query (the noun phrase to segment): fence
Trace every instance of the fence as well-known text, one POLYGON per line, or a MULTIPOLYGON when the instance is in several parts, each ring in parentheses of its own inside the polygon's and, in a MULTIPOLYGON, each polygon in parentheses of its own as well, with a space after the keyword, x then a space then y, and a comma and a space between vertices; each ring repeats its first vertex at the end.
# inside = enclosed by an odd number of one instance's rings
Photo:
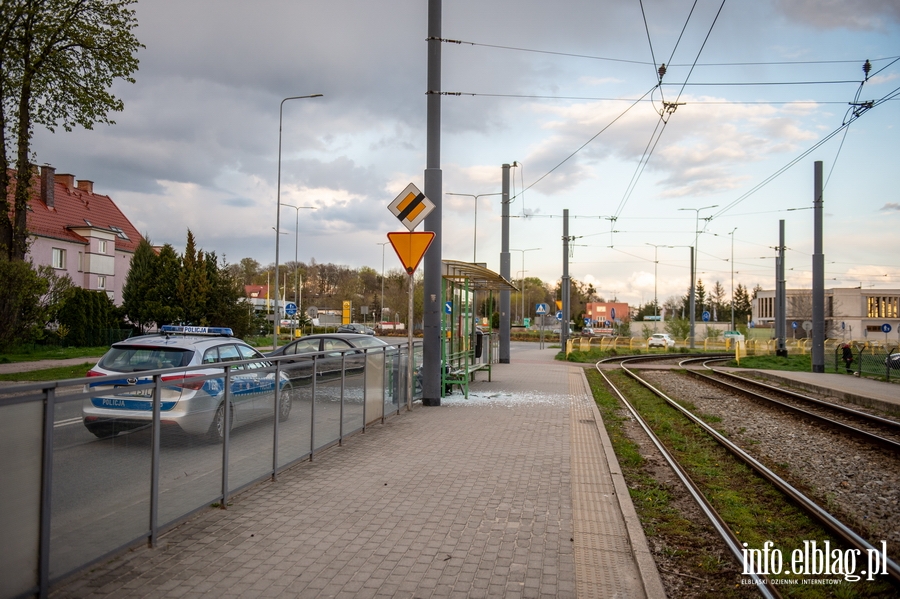
MULTIPOLYGON (((107 438, 95 438, 82 423, 82 405, 90 405, 99 392, 85 387, 86 379, 0 387, 0 535, 4 540, 0 556, 0 599, 38 595, 45 598, 52 583, 145 540, 154 546, 161 532, 210 505, 227 507, 230 497, 244 488, 277 474, 302 460, 313 460, 315 454, 393 413, 398 414, 407 401, 409 347, 401 344, 384 349, 352 350, 336 359, 340 367, 324 370, 325 356, 285 356, 272 360, 231 362, 217 374, 190 377, 190 385, 211 381, 224 389, 224 413, 223 440, 220 444, 185 432, 162 416, 162 391, 172 386, 173 371, 181 384, 189 384, 184 372, 204 367, 146 371, 140 376, 153 378, 151 383, 126 386, 108 401, 130 401, 139 396, 152 406, 152 424, 107 438), (250 400, 236 401, 248 371, 277 382, 297 359, 311 362, 311 377, 283 390, 273 384, 270 393, 256 393, 250 400), (285 392, 291 400, 289 413, 274 408, 284 405, 285 392), (246 426, 234 427, 249 415, 246 426)), ((422 346, 415 342, 412 353, 416 373, 421 372, 422 346)), ((90 383, 104 383, 122 376, 90 377, 90 383)), ((421 385, 417 373, 413 399, 421 399, 421 385)))
POLYGON ((860 375, 865 375, 877 377, 883 377, 888 381, 900 378, 900 354, 897 347, 889 347, 879 344, 865 344, 851 346, 852 361, 848 364, 843 363, 842 350, 840 343, 833 351, 833 362, 836 372, 851 372, 860 375))

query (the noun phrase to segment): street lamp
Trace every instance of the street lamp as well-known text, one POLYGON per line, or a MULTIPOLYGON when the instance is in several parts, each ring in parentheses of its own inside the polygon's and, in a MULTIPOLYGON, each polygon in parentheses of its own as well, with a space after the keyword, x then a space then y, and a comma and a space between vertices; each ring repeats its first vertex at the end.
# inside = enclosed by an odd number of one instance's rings
POLYGON ((491 196, 502 195, 502 193, 472 194, 445 192, 445 195, 460 196, 473 197, 475 202, 474 213, 473 247, 473 263, 477 262, 476 256, 477 244, 477 206, 478 198, 482 197, 491 196))
MULTIPOLYGON (((690 347, 692 350, 695 346, 695 324, 696 320, 695 316, 695 293, 697 273, 697 266, 699 250, 698 247, 699 223, 699 211, 718 207, 718 204, 705 207, 697 208, 679 208, 680 211, 695 210, 695 240, 691 266, 692 270, 690 293, 690 347)), ((709 221, 713 217, 706 217, 705 220, 709 221)))
POLYGON ((391 242, 381 242, 375 244, 382 246, 382 263, 381 286, 381 307, 379 315, 379 322, 383 322, 384 300, 384 279, 385 257, 385 246, 391 242))
POLYGON ((521 292, 522 300, 522 322, 524 325, 525 303, 524 292, 525 282, 524 278, 525 266, 525 252, 530 251, 537 251, 543 248, 529 248, 527 249, 511 249, 508 251, 518 251, 522 253, 522 288, 521 292))
POLYGON ((302 305, 302 291, 298 284, 298 250, 299 228, 299 209, 308 209, 315 210, 319 208, 312 206, 297 206, 286 204, 281 204, 282 207, 287 207, 295 209, 296 213, 295 228, 295 265, 294 269, 295 279, 295 293, 294 298, 298 310, 300 310, 302 305))
POLYGON ((660 247, 669 248, 674 247, 667 245, 660 245, 649 243, 645 244, 655 248, 654 257, 654 299, 655 311, 654 315, 656 320, 658 320, 658 309, 657 286, 658 258, 657 260, 659 246, 660 247))
POLYGON ((279 265, 279 256, 280 238, 278 234, 280 230, 280 209, 281 205, 280 198, 281 170, 282 138, 283 110, 283 106, 285 102, 290 100, 322 97, 322 94, 314 94, 310 95, 298 96, 284 98, 281 102, 279 108, 279 130, 278 143, 277 166, 277 180, 276 197, 277 201, 276 220, 275 276, 276 284, 276 296, 274 302, 273 345, 273 349, 277 349, 278 345, 278 336, 280 320, 278 301, 277 288, 279 265))

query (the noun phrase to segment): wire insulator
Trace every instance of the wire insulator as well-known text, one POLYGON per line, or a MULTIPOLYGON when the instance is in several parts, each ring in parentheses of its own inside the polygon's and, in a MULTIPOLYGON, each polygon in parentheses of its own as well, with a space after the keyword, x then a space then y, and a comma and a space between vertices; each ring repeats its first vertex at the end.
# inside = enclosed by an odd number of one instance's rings
POLYGON ((872 68, 872 66, 869 60, 867 59, 864 64, 862 68, 864 72, 867 82, 869 74, 872 68))
POLYGON ((661 81, 666 73, 666 67, 665 63, 662 63, 660 67, 658 69, 658 73, 660 81, 661 81))

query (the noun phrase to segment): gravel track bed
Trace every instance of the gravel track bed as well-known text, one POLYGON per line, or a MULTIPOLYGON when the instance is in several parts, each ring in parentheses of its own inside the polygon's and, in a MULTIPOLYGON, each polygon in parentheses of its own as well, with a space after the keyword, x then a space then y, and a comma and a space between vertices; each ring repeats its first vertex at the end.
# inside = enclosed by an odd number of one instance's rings
POLYGON ((813 497, 820 504, 873 543, 886 539, 889 547, 900 545, 900 458, 887 451, 841 435, 825 427, 772 408, 763 407, 749 400, 676 373, 657 371, 645 371, 638 374, 674 399, 689 401, 702 413, 719 417, 722 421, 712 424, 716 429, 727 433, 729 439, 813 497))
MULTIPOLYGON (((777 392, 746 386, 749 391, 769 397, 781 402, 850 426, 896 442, 900 444, 900 430, 891 427, 870 422, 860 417, 856 417, 834 410, 789 397, 781 396, 777 392)), ((896 416, 881 414, 871 409, 866 410, 854 404, 840 403, 831 398, 816 397, 809 393, 801 393, 811 398, 817 399, 836 406, 847 407, 866 414, 897 420, 896 416)), ((719 379, 729 383, 733 383, 740 387, 740 382, 729 379, 719 379)), ((794 391, 795 390, 782 386, 781 389, 794 391)))

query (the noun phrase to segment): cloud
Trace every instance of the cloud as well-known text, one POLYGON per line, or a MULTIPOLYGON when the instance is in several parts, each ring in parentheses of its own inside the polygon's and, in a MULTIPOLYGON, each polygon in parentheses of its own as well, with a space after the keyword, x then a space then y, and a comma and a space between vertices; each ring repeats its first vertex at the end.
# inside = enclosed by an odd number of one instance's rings
POLYGON ((776 9, 792 21, 821 29, 839 29, 881 31, 887 30, 886 22, 900 23, 900 5, 894 0, 867 0, 863 2, 850 2, 843 0, 776 0, 775 5, 776 9))
POLYGON ((887 203, 880 209, 883 211, 900 211, 900 203, 887 203))

